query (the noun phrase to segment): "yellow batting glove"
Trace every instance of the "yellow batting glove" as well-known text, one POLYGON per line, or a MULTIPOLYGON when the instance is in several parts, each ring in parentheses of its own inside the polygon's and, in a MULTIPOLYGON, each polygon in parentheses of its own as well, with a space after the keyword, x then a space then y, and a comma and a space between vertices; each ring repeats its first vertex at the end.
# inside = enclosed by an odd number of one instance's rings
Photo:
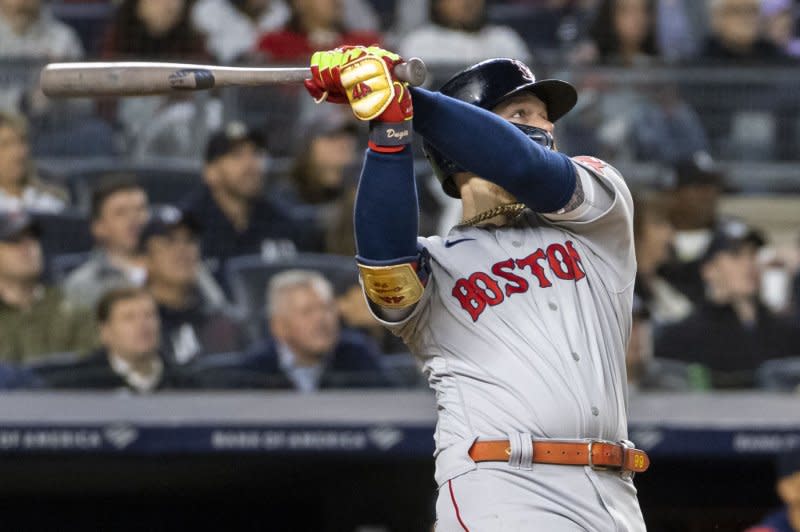
POLYGON ((356 117, 361 120, 368 121, 379 117, 395 99, 398 89, 402 92, 405 88, 392 76, 392 68, 401 61, 401 56, 374 46, 369 47, 355 46, 339 48, 331 51, 315 53, 311 59, 312 80, 306 80, 306 87, 317 101, 325 100, 335 103, 349 102, 356 117))
POLYGON ((380 57, 372 55, 364 55, 341 67, 340 72, 341 84, 350 103, 354 114, 360 120, 369 121, 381 115, 391 102, 395 95, 395 89, 388 65, 380 57))

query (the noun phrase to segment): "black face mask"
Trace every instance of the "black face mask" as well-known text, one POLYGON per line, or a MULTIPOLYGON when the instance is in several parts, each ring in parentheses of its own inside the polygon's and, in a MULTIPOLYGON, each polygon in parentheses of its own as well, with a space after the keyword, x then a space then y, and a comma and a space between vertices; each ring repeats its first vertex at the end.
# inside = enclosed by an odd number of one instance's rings
POLYGON ((543 129, 531 126, 514 123, 511 123, 527 135, 526 136, 537 144, 550 150, 554 150, 555 144, 554 138, 550 133, 543 129))

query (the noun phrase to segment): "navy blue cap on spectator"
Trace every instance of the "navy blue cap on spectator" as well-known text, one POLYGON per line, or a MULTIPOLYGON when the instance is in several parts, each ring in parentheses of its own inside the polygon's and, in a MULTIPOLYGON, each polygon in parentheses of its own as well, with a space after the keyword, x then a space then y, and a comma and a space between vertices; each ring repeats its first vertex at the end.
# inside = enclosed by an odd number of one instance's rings
POLYGON ((262 134, 256 131, 250 129, 242 122, 234 121, 227 124, 220 130, 214 133, 210 138, 206 146, 205 159, 206 163, 210 163, 230 152, 241 143, 248 141, 253 143, 261 149, 266 149, 266 143, 262 134))
POLYGON ((733 251, 738 249, 743 245, 749 243, 759 248, 765 244, 765 238, 759 231, 749 226, 741 220, 729 220, 720 224, 716 229, 711 241, 702 258, 702 263, 705 263, 712 259, 719 253, 725 251, 733 251))
POLYGON ((200 223, 191 216, 172 205, 163 205, 151 209, 149 218, 140 235, 139 242, 140 248, 144 248, 149 238, 156 236, 168 234, 171 230, 178 226, 186 226, 192 233, 197 234, 202 230, 200 223))
POLYGON ((699 152, 691 158, 677 163, 674 168, 674 188, 692 185, 713 185, 718 187, 722 187, 724 183, 724 176, 715 165, 711 156, 704 152, 699 152))
POLYGON ((40 234, 40 228, 38 223, 27 212, 20 210, 0 212, 0 241, 8 242, 13 240, 25 231, 30 231, 37 236, 40 234))

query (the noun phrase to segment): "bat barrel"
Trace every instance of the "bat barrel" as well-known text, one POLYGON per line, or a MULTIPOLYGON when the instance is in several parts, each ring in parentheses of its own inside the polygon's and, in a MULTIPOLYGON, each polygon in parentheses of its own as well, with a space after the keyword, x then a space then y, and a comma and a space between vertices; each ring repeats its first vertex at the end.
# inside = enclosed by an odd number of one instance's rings
MULTIPOLYGON (((100 62, 96 63, 55 63, 47 65, 42 71, 40 79, 41 88, 46 95, 53 97, 141 96, 171 93, 176 90, 204 90, 216 87, 235 86, 261 86, 285 83, 299 83, 310 77, 310 69, 306 67, 289 67, 247 68, 167 63, 129 62, 100 62)), ((424 83, 426 72, 425 64, 418 58, 412 58, 394 68, 398 78, 415 86, 424 83)))
POLYGON ((49 96, 61 97, 82 96, 86 97, 99 96, 108 96, 147 95, 164 93, 170 91, 168 76, 175 71, 175 68, 166 68, 157 64, 117 63, 54 63, 46 66, 41 73, 40 82, 43 92, 49 96))

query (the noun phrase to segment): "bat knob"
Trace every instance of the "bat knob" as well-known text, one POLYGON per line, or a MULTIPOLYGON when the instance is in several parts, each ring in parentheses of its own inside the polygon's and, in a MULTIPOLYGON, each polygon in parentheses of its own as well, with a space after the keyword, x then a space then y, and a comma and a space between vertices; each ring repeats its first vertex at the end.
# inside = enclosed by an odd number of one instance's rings
POLYGON ((427 75, 427 67, 421 58, 413 57, 394 67, 394 73, 400 80, 408 82, 411 86, 418 86, 423 84, 427 75))

